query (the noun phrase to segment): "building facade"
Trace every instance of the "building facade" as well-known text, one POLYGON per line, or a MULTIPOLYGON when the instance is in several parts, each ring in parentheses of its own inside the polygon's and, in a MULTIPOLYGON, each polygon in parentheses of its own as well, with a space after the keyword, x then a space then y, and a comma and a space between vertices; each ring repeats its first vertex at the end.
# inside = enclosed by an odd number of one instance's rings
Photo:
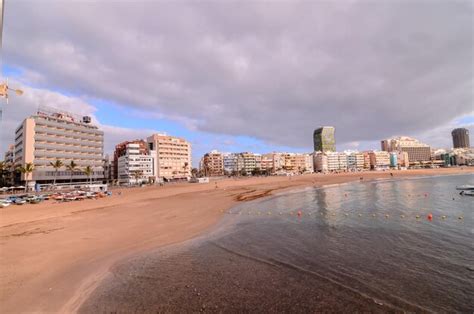
POLYGON ((113 178, 117 180, 119 179, 118 168, 118 161, 121 156, 125 156, 127 152, 127 148, 129 144, 135 144, 141 155, 148 155, 149 153, 148 145, 147 145, 146 141, 138 139, 130 141, 125 141, 120 143, 115 146, 113 161, 113 169, 114 173, 113 178))
POLYGON ((6 185, 14 185, 15 173, 15 167, 14 163, 15 157, 15 145, 11 143, 8 148, 4 155, 5 169, 4 173, 3 174, 3 183, 6 185))
POLYGON ((203 160, 202 170, 203 170, 206 176, 223 176, 224 174, 224 158, 222 153, 215 150, 204 155, 203 160))
POLYGON ((431 161, 431 148, 430 146, 410 137, 398 137, 390 139, 381 141, 381 145, 385 152, 390 152, 394 151, 397 152, 407 152, 410 165, 425 163, 431 161))
MULTIPOLYGON (((81 117, 74 114, 47 107, 40 107, 37 113, 25 119, 15 131, 15 140, 14 163, 15 167, 22 166, 28 163, 34 163, 35 170, 27 176, 31 185, 38 183, 52 183, 56 176, 56 182, 83 182, 90 180, 83 170, 87 165, 93 168, 92 180, 103 180, 104 172, 102 159, 103 155, 103 139, 104 133, 91 123, 91 119, 87 116, 81 117), (57 160, 61 160, 65 166, 72 161, 78 165, 77 171, 68 171, 61 169, 57 172, 50 164, 57 160)), ((25 174, 21 174, 22 182, 26 179, 25 174)))
POLYGON ((335 128, 330 126, 326 126, 318 128, 314 131, 313 135, 314 151, 327 152, 332 151, 330 152, 335 152, 336 150, 335 139, 335 128))
POLYGON ((390 168, 390 153, 389 153, 385 151, 369 151, 371 169, 376 170, 385 170, 390 168))
POLYGON ((470 148, 469 130, 465 128, 457 128, 452 131, 453 147, 454 148, 470 148))
POLYGON ((191 176, 191 144, 183 138, 175 137, 160 133, 158 134, 154 134, 147 138, 148 147, 150 151, 150 154, 156 154, 154 169, 157 180, 162 180, 166 181, 173 180, 180 180, 189 179, 191 176))
POLYGON ((154 170, 154 158, 150 155, 143 151, 141 143, 130 143, 125 146, 124 152, 118 159, 118 184, 128 184, 126 185, 145 183, 151 183, 155 181, 154 170))

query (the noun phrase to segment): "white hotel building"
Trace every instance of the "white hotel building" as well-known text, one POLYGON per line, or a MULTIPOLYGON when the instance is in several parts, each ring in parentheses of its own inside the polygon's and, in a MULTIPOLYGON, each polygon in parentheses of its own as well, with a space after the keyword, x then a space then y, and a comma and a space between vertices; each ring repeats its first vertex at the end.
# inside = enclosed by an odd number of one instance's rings
MULTIPOLYGON (((63 166, 57 173, 57 182, 69 182, 72 175, 73 181, 85 182, 89 179, 82 170, 85 166, 92 166, 93 171, 92 180, 103 180, 104 175, 103 164, 103 143, 104 133, 91 123, 91 118, 87 116, 82 117, 69 113, 41 106, 37 113, 25 119, 15 131, 14 163, 15 167, 23 166, 27 163, 33 163, 35 168, 32 174, 29 174, 30 185, 37 183, 52 183, 55 176, 55 169, 49 164, 58 159, 66 165, 73 161, 78 165, 78 169, 73 174, 63 166)), ((21 180, 25 181, 25 175, 22 173, 21 180)))

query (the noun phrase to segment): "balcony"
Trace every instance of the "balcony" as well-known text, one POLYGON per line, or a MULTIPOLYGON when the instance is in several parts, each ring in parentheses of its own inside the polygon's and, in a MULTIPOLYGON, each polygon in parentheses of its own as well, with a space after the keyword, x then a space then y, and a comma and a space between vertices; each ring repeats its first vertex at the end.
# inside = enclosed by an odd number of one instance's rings
POLYGON ((85 126, 80 127, 70 123, 60 123, 55 121, 49 120, 40 119, 36 120, 36 125, 45 126, 50 126, 71 130, 82 132, 92 135, 103 135, 103 131, 85 126))
POLYGON ((36 151, 35 153, 35 157, 60 158, 58 159, 73 159, 94 160, 102 160, 102 156, 91 155, 75 154, 67 153, 63 152, 63 153, 48 152, 36 151))
POLYGON ((51 144, 35 143, 35 149, 44 149, 59 150, 73 153, 76 152, 83 152, 94 153, 102 155, 102 149, 100 148, 87 148, 71 146, 59 145, 51 144))
POLYGON ((102 142, 93 142, 81 140, 77 140, 70 138, 64 138, 48 136, 37 134, 35 136, 35 140, 40 141, 45 141, 61 143, 74 144, 85 146, 89 146, 98 147, 102 148, 103 145, 102 142))
MULTIPOLYGON (((95 167, 102 167, 103 165, 104 164, 100 161, 90 161, 92 160, 87 161, 75 160, 74 161, 78 166, 79 167, 84 167, 88 166, 95 167)), ((50 162, 54 162, 56 160, 54 159, 36 159, 35 158, 34 163, 36 166, 49 166, 50 164, 50 162)), ((63 160, 64 164, 67 165, 68 163, 63 160)))
POLYGON ((72 138, 81 139, 89 139, 94 140, 103 141, 103 135, 94 135, 96 136, 79 134, 72 132, 67 132, 67 131, 51 129, 46 127, 36 126, 35 128, 35 132, 40 133, 52 134, 54 135, 67 136, 72 138))

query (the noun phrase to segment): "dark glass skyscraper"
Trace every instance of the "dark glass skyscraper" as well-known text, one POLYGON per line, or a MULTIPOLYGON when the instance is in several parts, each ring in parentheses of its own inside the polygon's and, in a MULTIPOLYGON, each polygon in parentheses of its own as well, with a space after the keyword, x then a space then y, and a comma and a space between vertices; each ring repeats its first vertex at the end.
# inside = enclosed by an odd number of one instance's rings
POLYGON ((469 134, 469 130, 465 128, 457 128, 452 131, 453 145, 454 148, 469 148, 470 146, 469 134))
POLYGON ((315 151, 327 152, 330 151, 334 152, 336 151, 335 140, 335 128, 330 126, 324 126, 326 127, 321 127, 315 130, 313 134, 314 148, 315 151))

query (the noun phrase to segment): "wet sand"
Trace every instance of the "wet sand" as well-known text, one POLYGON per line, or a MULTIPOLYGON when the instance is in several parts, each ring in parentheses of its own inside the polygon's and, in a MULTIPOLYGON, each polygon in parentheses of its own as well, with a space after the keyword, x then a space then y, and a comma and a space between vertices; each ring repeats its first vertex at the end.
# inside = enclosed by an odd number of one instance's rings
MULTIPOLYGON (((180 184, 157 187, 136 188, 123 190, 120 196, 114 191, 114 196, 104 199, 67 203, 46 202, 36 205, 12 206, 1 210, 0 231, 0 307, 3 313, 38 312, 74 312, 106 276, 117 262, 157 248, 191 239, 211 228, 223 216, 222 211, 240 202, 254 199, 292 188, 358 181, 361 176, 366 180, 391 177, 388 172, 368 172, 351 174, 323 175, 316 174, 293 177, 282 177, 227 179, 217 181, 217 189, 214 182, 207 184, 180 184)), ((447 169, 394 171, 395 177, 465 173, 473 173, 473 168, 447 169)), ((286 277, 282 275, 280 284, 284 283, 286 277)), ((322 297, 329 297, 320 291, 322 297)))

